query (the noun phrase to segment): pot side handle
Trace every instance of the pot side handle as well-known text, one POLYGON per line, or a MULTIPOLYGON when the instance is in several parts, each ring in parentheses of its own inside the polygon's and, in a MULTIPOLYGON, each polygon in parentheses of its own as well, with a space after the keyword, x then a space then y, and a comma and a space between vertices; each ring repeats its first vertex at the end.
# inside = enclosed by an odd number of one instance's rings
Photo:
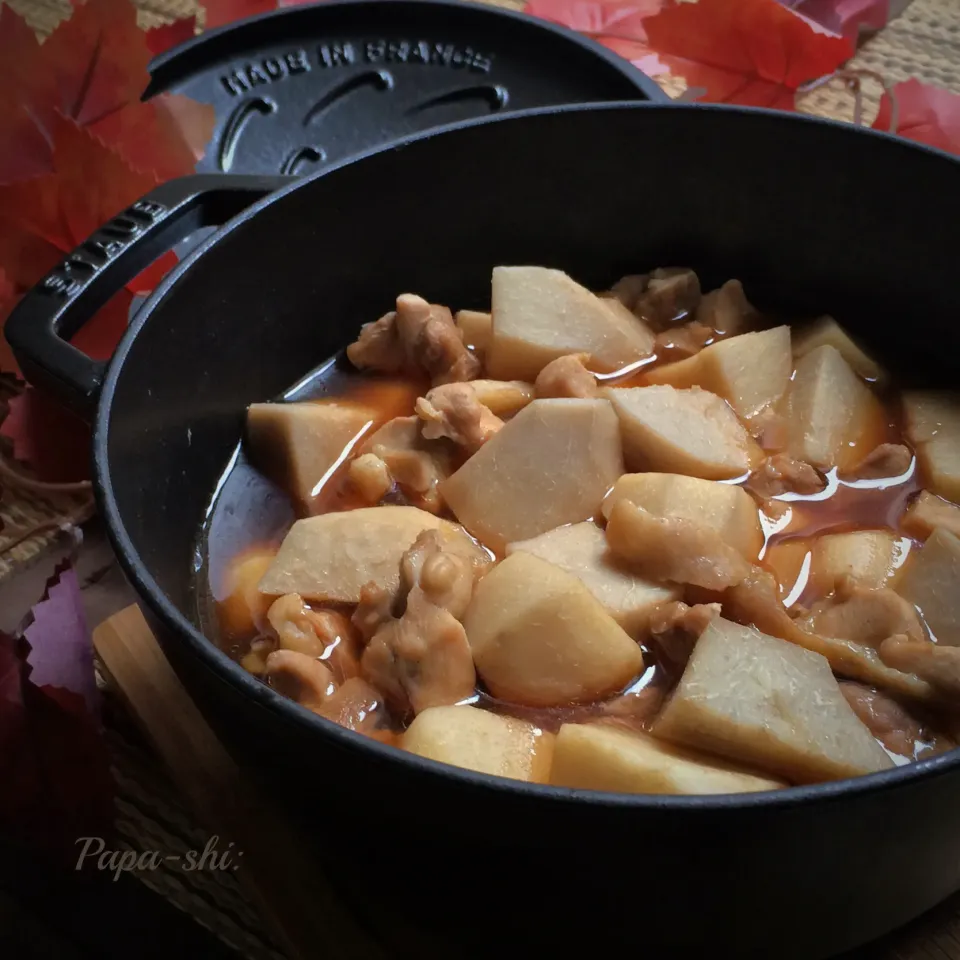
POLYGON ((107 364, 90 358, 68 342, 116 292, 161 255, 200 227, 222 225, 256 200, 294 181, 293 177, 204 174, 168 181, 140 199, 92 234, 23 297, 6 322, 5 333, 26 380, 44 389, 86 420, 92 418, 107 364))

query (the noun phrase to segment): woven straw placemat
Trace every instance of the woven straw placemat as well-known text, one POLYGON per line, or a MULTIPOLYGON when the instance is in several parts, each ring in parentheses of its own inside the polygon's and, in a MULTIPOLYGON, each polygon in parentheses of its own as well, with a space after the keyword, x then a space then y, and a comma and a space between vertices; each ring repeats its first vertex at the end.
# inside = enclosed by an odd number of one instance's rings
MULTIPOLYGON (((105 689, 105 721, 117 790, 117 828, 122 849, 174 852, 202 849, 209 838, 188 810, 160 764, 119 705, 105 689)), ((905 0, 892 0, 899 16, 862 46, 851 67, 881 74, 890 84, 913 77, 960 93, 960 0, 914 0, 904 12, 905 0)), ((159 869, 141 873, 142 881, 208 928, 240 954, 253 960, 283 960, 230 872, 159 869)), ((56 527, 80 518, 87 502, 85 497, 42 496, 7 487, 0 498, 0 581, 34 561, 57 536, 56 527), (36 536, 24 535, 37 525, 48 525, 36 536)), ((856 953, 856 960, 960 960, 960 894, 898 933, 856 953)), ((855 97, 844 81, 837 79, 805 96, 800 107, 806 112, 847 121, 853 120, 855 97)), ((71 9, 69 0, 6 0, 42 35, 48 34, 71 9)), ((199 11, 194 0, 136 0, 143 26, 153 26, 199 11)), ((862 87, 864 122, 873 122, 882 90, 877 82, 866 78, 862 87)), ((675 97, 685 88, 682 80, 668 76, 659 79, 665 90, 675 97)), ((0 406, 17 388, 0 377, 0 406)), ((490 0, 504 6, 521 9, 520 0, 490 0)))

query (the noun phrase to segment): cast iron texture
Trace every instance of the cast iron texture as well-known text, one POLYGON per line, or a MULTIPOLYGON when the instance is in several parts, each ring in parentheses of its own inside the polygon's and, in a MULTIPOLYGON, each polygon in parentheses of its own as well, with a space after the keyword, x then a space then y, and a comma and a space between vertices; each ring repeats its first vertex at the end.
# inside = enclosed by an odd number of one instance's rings
MULTIPOLYGON (((402 754, 327 723, 277 696, 215 650, 194 627, 191 586, 196 534, 215 483, 241 432, 247 403, 273 397, 354 337, 360 324, 384 313, 400 290, 412 290, 456 308, 489 306, 490 270, 497 263, 534 263, 562 268, 598 290, 626 273, 670 263, 695 266, 708 288, 736 275, 759 306, 795 317, 832 313, 904 380, 951 387, 956 383, 958 239, 946 227, 960 218, 960 161, 874 132, 809 118, 737 107, 626 105, 545 110, 415 138, 272 194, 241 214, 179 267, 141 310, 106 374, 95 423, 95 467, 100 505, 125 570, 139 591, 177 671, 228 744, 309 828, 326 867, 386 940, 401 941, 398 956, 449 957, 622 955, 625 950, 653 957, 822 958, 900 925, 960 887, 960 757, 956 751, 915 765, 851 781, 748 796, 697 798, 645 797, 563 790, 490 778, 402 754)), ((42 380, 47 341, 29 332, 48 295, 35 292, 8 323, 12 342, 42 380)))
POLYGON ((664 102, 668 99, 653 80, 600 45, 572 31, 508 10, 479 4, 424 0, 335 0, 262 15, 205 34, 153 61, 149 95, 165 90, 215 105, 218 121, 212 141, 198 171, 307 175, 377 145, 443 124, 541 106, 631 99, 664 102))

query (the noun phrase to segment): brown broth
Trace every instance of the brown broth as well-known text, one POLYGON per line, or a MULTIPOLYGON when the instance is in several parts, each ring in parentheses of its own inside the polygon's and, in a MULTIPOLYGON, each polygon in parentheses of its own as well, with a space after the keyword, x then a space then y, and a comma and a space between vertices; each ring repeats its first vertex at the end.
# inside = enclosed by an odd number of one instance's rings
MULTIPOLYGON (((285 491, 253 467, 241 442, 224 473, 209 510, 197 550, 203 561, 197 571, 199 617, 207 635, 239 661, 261 634, 259 629, 238 632, 230 627, 224 604, 228 590, 225 579, 231 561, 249 551, 275 549, 298 515, 285 491)), ((765 551, 760 562, 779 577, 782 597, 790 593, 794 582, 769 560, 771 549, 793 547, 789 560, 799 570, 811 539, 822 534, 864 529, 887 529, 904 536, 899 523, 910 500, 923 486, 914 462, 903 477, 880 481, 850 481, 839 478, 837 469, 830 472, 826 491, 808 496, 789 494, 775 498, 788 505, 790 513, 776 522, 767 519, 765 551)), ((550 708, 536 708, 503 702, 479 687, 470 702, 485 709, 523 719, 554 733, 563 723, 606 720, 645 730, 651 716, 679 679, 679 671, 660 659, 654 642, 644 649, 646 666, 643 674, 618 694, 605 701, 550 708)), ((393 417, 412 415, 415 400, 429 385, 411 380, 360 375, 338 363, 328 363, 314 370, 284 395, 284 400, 355 402, 378 412, 368 434, 393 417)), ((893 397, 882 398, 868 422, 842 458, 840 472, 848 469, 881 442, 904 443, 893 397)), ((605 385, 621 388, 647 385, 650 370, 685 358, 668 347, 624 372, 598 377, 605 385)), ((315 512, 348 510, 365 505, 351 490, 342 469, 333 473, 318 497, 315 512)), ((722 598, 691 589, 686 596, 689 602, 707 602, 722 598)), ((808 603, 813 598, 808 589, 798 591, 792 602, 808 603)), ((782 441, 764 447, 776 451, 782 441)))

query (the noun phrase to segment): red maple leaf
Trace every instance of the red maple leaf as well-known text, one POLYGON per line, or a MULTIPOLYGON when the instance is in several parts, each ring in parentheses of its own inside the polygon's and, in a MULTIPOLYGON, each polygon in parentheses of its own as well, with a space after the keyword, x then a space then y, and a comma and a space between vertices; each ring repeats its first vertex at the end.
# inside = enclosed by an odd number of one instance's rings
POLYGON ((889 19, 890 7, 889 0, 780 0, 784 5, 831 31, 856 43, 861 30, 877 31, 883 28, 889 19))
POLYGON ((0 829, 28 840, 35 848, 63 861, 75 859, 75 838, 88 835, 107 836, 113 827, 113 787, 107 750, 99 729, 92 650, 75 574, 68 564, 58 568, 47 583, 42 599, 33 607, 26 630, 30 641, 0 633, 0 801, 0 829))
MULTIPOLYGON (((109 219, 154 187, 159 181, 155 174, 138 171, 116 152, 77 124, 56 114, 51 123, 53 146, 50 172, 0 188, 0 261, 8 282, 19 295, 39 281, 63 257, 109 219)), ((108 359, 125 327, 131 298, 128 292, 117 295, 74 339, 75 344, 96 359, 108 359)), ((176 260, 170 253, 128 284, 128 291, 143 292, 152 288, 176 260)), ((17 300, 7 298, 1 322, 17 300)))
MULTIPOLYGON (((9 313, 17 299, 16 289, 4 270, 0 267, 0 322, 9 313)), ((8 343, 4 337, 0 334, 0 371, 13 371, 17 369, 17 364, 8 343)))
POLYGON ((881 101, 879 113, 873 124, 874 129, 894 132, 903 137, 950 152, 960 154, 960 96, 946 90, 912 79, 896 85, 891 89, 897 105, 896 129, 892 131, 893 115, 893 101, 889 93, 885 93, 881 101))
POLYGON ((795 91, 802 83, 832 72, 852 55, 855 47, 850 40, 831 34, 773 0, 700 0, 696 3, 671 1, 658 13, 644 21, 649 47, 667 63, 672 72, 685 78, 689 87, 704 87, 706 100, 792 110, 795 91))
MULTIPOLYGON (((213 109, 179 96, 164 95, 143 103, 140 98, 149 81, 147 66, 151 57, 147 36, 136 24, 136 12, 129 0, 89 0, 76 4, 70 18, 62 22, 42 46, 21 18, 6 7, 0 8, 0 81, 6 92, 0 112, 0 229, 0 265, 7 283, 0 291, 0 327, 19 298, 89 234, 163 180, 193 172, 214 125, 213 109)), ((108 358, 126 324, 131 295, 122 292, 73 341, 99 359, 108 358)), ((176 260, 170 253, 128 285, 129 292, 148 292, 176 260)), ((0 369, 19 373, 6 347, 0 350, 0 369)))
POLYGON ((606 2, 602 0, 529 0, 525 8, 526 13, 567 27, 594 39, 630 61, 650 75, 665 72, 666 67, 659 62, 648 46, 644 19, 654 14, 661 8, 663 0, 634 0, 630 2, 606 2))
POLYGON ((169 24, 150 29, 146 33, 146 41, 151 54, 155 56, 165 52, 171 48, 193 38, 196 32, 196 15, 176 20, 169 24))
POLYGON ((203 4, 206 14, 206 28, 210 29, 221 26, 242 18, 250 17, 277 9, 278 5, 277 0, 207 0, 203 4))
POLYGON ((50 483, 71 483, 89 479, 90 443, 89 427, 42 391, 28 386, 22 393, 8 401, 8 413, 0 425, 0 435, 11 442, 14 459, 30 465, 37 479, 50 483))

